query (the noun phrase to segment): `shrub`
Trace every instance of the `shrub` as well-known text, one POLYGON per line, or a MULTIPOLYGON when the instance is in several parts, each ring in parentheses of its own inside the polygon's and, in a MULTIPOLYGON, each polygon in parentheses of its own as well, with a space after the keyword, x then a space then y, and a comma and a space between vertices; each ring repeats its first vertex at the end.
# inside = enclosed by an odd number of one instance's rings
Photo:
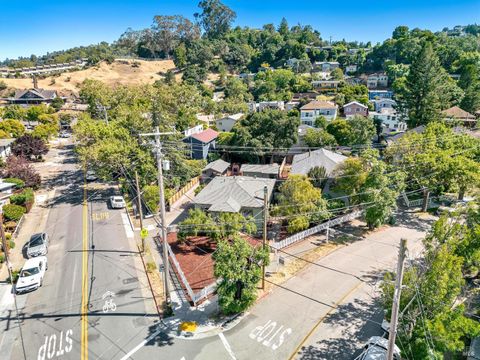
POLYGON ((14 183, 19 190, 25 186, 25 182, 22 180, 18 178, 5 178, 4 177, 3 182, 14 183))
POLYGON ((19 278, 20 270, 13 270, 12 273, 12 278, 11 280, 9 276, 7 279, 8 284, 9 283, 13 283, 13 284, 17 282, 18 278, 19 278))
POLYGON ((28 203, 29 203, 33 202, 34 198, 34 194, 32 189, 30 188, 25 188, 21 193, 15 194, 10 197, 10 201, 12 204, 24 206, 28 203))
POLYGON ((3 207, 3 211, 4 215, 7 220, 19 221, 21 217, 25 214, 26 210, 23 206, 21 206, 13 204, 8 204, 4 206, 3 207))
POLYGON ((11 240, 9 242, 9 247, 10 249, 14 249, 15 247, 15 242, 11 240))
POLYGON ((0 254, 0 264, 1 264, 5 262, 5 256, 2 252, 2 254, 0 254))
POLYGON ((148 273, 152 273, 154 272, 156 268, 156 264, 153 262, 147 262, 146 267, 148 273))

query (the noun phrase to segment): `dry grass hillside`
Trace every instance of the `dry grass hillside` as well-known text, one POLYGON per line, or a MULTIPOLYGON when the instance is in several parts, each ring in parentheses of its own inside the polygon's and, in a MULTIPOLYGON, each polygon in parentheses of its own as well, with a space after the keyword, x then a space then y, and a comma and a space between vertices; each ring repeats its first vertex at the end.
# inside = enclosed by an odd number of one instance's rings
MULTIPOLYGON (((54 89, 58 91, 63 95, 74 94, 78 93, 80 84, 86 79, 90 79, 99 80, 107 84, 112 86, 120 84, 133 84, 152 83, 162 77, 159 74, 175 68, 173 61, 169 60, 154 61, 132 60, 127 60, 117 59, 111 64, 102 62, 95 66, 84 70, 64 73, 59 76, 45 78, 38 81, 38 87, 46 89, 54 89)), ((3 79, 9 88, 20 89, 29 88, 33 86, 32 79, 3 79)))

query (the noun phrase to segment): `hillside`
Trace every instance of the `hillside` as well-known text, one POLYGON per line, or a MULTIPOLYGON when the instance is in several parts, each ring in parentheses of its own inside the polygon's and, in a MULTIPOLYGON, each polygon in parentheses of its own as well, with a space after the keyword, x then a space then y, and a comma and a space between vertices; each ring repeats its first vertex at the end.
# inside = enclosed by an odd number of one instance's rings
MULTIPOLYGON (((59 76, 45 78, 39 80, 39 87, 47 89, 53 89, 57 90, 63 95, 74 94, 78 93, 79 85, 86 79, 90 79, 99 80, 111 86, 121 84, 130 85, 134 84, 151 83, 162 78, 159 74, 175 67, 174 63, 170 60, 151 61, 118 59, 110 64, 102 62, 95 66, 84 70, 64 73, 59 76)), ((32 81, 29 77, 24 79, 1 79, 6 83, 9 88, 22 89, 32 87, 32 81)))

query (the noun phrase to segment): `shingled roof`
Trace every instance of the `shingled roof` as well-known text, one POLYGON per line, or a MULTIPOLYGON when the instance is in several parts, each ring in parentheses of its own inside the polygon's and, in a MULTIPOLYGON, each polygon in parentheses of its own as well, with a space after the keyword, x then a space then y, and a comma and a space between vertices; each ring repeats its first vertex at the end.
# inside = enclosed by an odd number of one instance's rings
POLYGON ((15 99, 21 99, 25 94, 30 93, 36 95, 39 99, 48 100, 54 99, 57 95, 57 94, 56 90, 49 90, 37 88, 31 88, 33 89, 16 90, 15 93, 15 99))
POLYGON ((214 177, 194 199, 194 203, 203 207, 208 207, 208 211, 221 212, 238 212, 243 208, 260 208, 264 206, 263 198, 264 194, 264 187, 267 186, 267 197, 271 196, 275 183, 275 179, 263 179, 244 176, 236 176, 232 177, 214 177))
POLYGON ((315 151, 294 155, 290 174, 294 174, 307 175, 310 170, 315 167, 324 167, 327 175, 331 175, 336 167, 340 164, 347 159, 347 157, 337 153, 324 149, 315 150, 315 151))
POLYGON ((203 143, 208 143, 212 141, 218 137, 218 132, 210 128, 207 129, 197 134, 192 134, 191 137, 203 143))
POLYGON ((301 107, 301 110, 312 110, 329 108, 333 109, 337 108, 337 104, 336 106, 334 103, 327 101, 314 100, 301 107))
POLYGON ((206 171, 206 170, 210 169, 219 173, 222 173, 226 171, 230 165, 231 164, 221 159, 218 159, 214 161, 209 163, 205 167, 202 171, 206 171))
POLYGON ((449 118, 471 121, 475 121, 476 117, 468 112, 462 109, 457 106, 454 106, 450 108, 443 111, 442 110, 443 115, 444 115, 449 118))

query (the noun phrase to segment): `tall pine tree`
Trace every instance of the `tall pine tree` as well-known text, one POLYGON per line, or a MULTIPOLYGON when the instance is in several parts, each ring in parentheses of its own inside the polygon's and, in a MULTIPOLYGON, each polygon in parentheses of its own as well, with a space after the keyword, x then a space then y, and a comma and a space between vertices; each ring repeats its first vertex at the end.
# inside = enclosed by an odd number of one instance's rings
POLYGON ((409 125, 411 128, 440 119, 440 111, 445 107, 441 105, 442 94, 444 90, 445 80, 444 74, 445 70, 442 68, 430 42, 426 42, 423 46, 412 63, 406 82, 406 88, 405 101, 408 109, 409 125))

